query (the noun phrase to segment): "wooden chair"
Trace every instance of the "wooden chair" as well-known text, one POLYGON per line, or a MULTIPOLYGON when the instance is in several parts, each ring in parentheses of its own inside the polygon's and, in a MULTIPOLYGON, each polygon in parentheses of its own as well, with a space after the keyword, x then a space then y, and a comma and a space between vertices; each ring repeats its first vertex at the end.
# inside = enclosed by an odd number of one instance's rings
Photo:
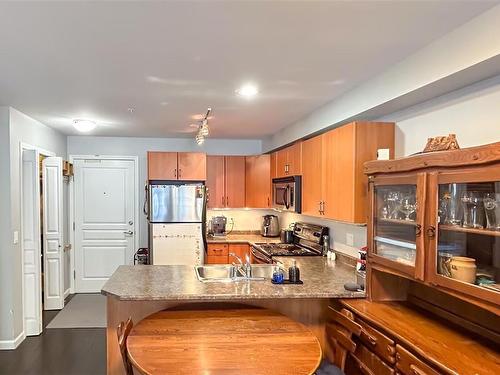
POLYGON ((354 321, 354 316, 350 310, 343 309, 339 312, 331 308, 330 309, 330 315, 334 323, 327 323, 326 328, 327 338, 332 344, 334 349, 333 364, 331 364, 327 361, 323 361, 317 372, 317 375, 344 374, 346 360, 348 353, 354 353, 356 349, 356 344, 352 339, 352 335, 360 336, 362 328, 359 324, 354 321))
POLYGON ((131 363, 127 355, 127 339, 133 327, 133 323, 131 318, 129 317, 126 323, 122 322, 118 325, 117 330, 117 334, 118 342, 122 359, 125 369, 127 375, 134 375, 133 368, 131 363))

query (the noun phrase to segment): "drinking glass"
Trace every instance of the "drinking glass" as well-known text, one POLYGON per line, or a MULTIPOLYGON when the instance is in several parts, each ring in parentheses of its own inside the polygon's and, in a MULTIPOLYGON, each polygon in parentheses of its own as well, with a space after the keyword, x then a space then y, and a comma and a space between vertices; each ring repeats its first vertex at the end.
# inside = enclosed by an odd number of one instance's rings
POLYGON ((484 197, 483 202, 485 210, 487 225, 487 229, 496 230, 500 230, 500 193, 496 193, 490 192, 492 193, 486 193, 484 197))
POLYGON ((405 216, 405 220, 409 221, 411 220, 410 215, 416 211, 416 198, 412 195, 405 195, 401 200, 400 210, 405 216))
POLYGON ((443 196, 443 199, 446 203, 446 216, 443 224, 458 226, 462 224, 463 211, 461 203, 462 191, 461 186, 454 183, 449 185, 447 190, 443 196))
POLYGON ((469 228, 475 228, 480 229, 484 228, 484 221, 483 200, 479 192, 472 191, 470 192, 465 192, 462 196, 462 201, 464 213, 464 217, 462 226, 469 228))

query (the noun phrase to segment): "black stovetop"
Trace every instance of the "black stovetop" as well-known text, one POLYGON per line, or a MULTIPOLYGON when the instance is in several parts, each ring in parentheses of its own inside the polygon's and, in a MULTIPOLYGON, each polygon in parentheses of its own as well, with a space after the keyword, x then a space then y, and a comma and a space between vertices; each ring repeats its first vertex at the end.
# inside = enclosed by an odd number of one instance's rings
POLYGON ((255 245, 263 252, 268 256, 272 257, 273 256, 317 256, 322 255, 316 252, 294 244, 276 243, 256 243, 255 245))

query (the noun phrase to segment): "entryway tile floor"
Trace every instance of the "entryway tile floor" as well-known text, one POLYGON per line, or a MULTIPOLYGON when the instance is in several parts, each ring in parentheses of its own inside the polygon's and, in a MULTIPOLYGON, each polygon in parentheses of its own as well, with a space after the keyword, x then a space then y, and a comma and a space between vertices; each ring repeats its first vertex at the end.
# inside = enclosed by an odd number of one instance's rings
POLYGON ((43 311, 43 332, 40 336, 27 337, 16 350, 0 351, 0 375, 106 375, 106 343, 105 328, 44 329, 48 324, 59 311, 43 311))

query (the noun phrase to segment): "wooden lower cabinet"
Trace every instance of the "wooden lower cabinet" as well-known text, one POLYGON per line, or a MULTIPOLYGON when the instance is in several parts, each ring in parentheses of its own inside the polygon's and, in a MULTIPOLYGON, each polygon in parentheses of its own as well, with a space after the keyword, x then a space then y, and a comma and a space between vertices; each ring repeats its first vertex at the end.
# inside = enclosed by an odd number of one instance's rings
POLYGON ((461 327, 450 323, 428 311, 423 310, 407 301, 397 302, 373 302, 362 299, 345 299, 340 302, 336 301, 329 307, 337 312, 329 315, 329 324, 336 332, 327 333, 334 352, 345 350, 345 339, 351 340, 354 344, 352 351, 347 354, 344 371, 346 375, 360 374, 369 375, 399 374, 408 375, 432 375, 445 374, 449 375, 466 374, 500 374, 500 351, 496 350, 499 346, 480 338, 474 333, 469 332, 461 327), (361 332, 353 330, 348 336, 338 322, 338 316, 349 320, 347 326, 361 327, 361 332), (350 313, 341 315, 339 314, 347 309, 350 313))
POLYGON ((229 244, 225 243, 209 243, 207 247, 207 255, 205 263, 208 264, 231 264, 237 260, 233 257, 228 254, 232 253, 236 255, 245 263, 245 256, 250 253, 250 247, 248 243, 233 243, 229 244))

